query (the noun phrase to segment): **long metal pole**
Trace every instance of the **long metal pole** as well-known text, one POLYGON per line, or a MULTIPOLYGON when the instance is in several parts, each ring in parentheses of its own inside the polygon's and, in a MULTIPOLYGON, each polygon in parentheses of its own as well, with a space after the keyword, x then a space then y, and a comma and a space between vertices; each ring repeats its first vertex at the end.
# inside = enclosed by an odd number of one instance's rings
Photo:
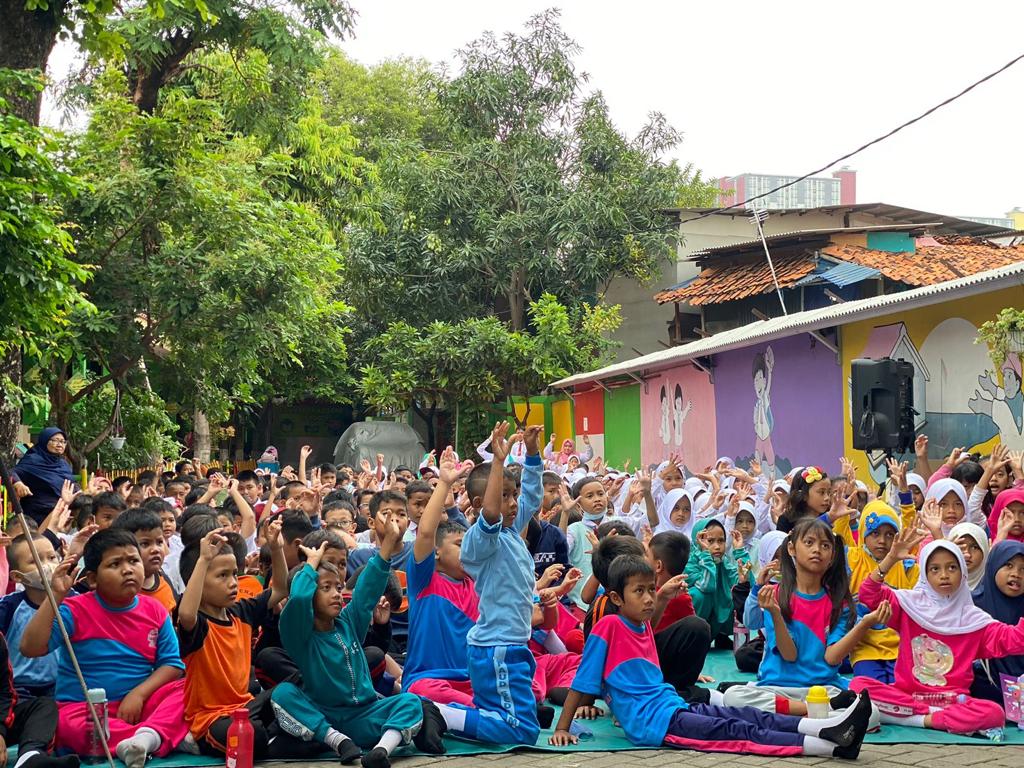
POLYGON ((756 224, 770 270, 780 303, 784 315, 788 315, 781 290, 767 244, 764 236, 760 217, 755 210, 753 217, 756 224))

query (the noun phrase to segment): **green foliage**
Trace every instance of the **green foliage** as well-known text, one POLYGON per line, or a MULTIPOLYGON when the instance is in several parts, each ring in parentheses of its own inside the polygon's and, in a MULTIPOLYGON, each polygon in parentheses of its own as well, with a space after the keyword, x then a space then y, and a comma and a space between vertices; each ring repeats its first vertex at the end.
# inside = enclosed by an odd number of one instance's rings
MULTIPOLYGON (((125 390, 122 397, 120 413, 127 439, 121 451, 115 451, 109 439, 103 440, 89 456, 89 468, 127 468, 151 465, 155 459, 176 458, 183 448, 174 438, 178 426, 167 414, 164 403, 159 396, 140 387, 133 387, 125 390)), ((90 442, 105 430, 110 421, 115 402, 115 388, 109 382, 74 405, 70 412, 70 431, 82 445, 90 442)), ((73 391, 87 384, 90 380, 73 379, 70 384, 73 391)))
MULTIPOLYGON (((436 80, 436 111, 429 114, 436 131, 399 150, 379 157, 383 231, 355 230, 346 272, 361 319, 377 330, 394 321, 434 318, 451 322, 497 312, 516 328, 524 326, 526 304, 547 290, 571 307, 593 301, 619 275, 647 282, 656 276, 659 262, 674 252, 678 237, 675 225, 663 212, 685 199, 707 199, 714 190, 691 169, 661 159, 681 138, 657 113, 635 137, 629 139, 613 126, 601 94, 584 92, 584 78, 575 69, 576 44, 561 31, 556 10, 530 19, 525 35, 485 36, 460 51, 461 71, 453 80, 436 80)), ((410 99, 408 106, 426 110, 410 99)))
POLYGON ((1024 310, 1008 307, 1001 310, 994 319, 986 321, 979 327, 975 343, 982 342, 988 346, 990 357, 997 371, 1001 369, 1010 351, 1011 335, 1013 336, 1018 347, 1024 343, 1024 310))
POLYGON ((259 141, 230 131, 217 104, 172 89, 152 116, 138 112, 124 94, 123 75, 108 71, 98 91, 92 122, 75 149, 75 168, 95 189, 77 212, 83 230, 79 256, 99 267, 87 291, 104 323, 81 331, 77 340, 81 348, 110 371, 145 357, 169 399, 208 411, 211 421, 225 420, 231 404, 266 397, 268 383, 276 378, 309 386, 293 396, 332 394, 344 379, 345 346, 341 320, 347 310, 336 289, 341 257, 329 226, 315 206, 293 198, 289 191, 299 161, 284 153, 262 152, 259 141))
POLYGON ((382 412, 401 411, 415 406, 423 411, 453 408, 456 401, 462 406, 481 408, 499 399, 517 396, 526 398, 541 391, 552 381, 604 360, 611 348, 606 336, 618 327, 620 320, 618 308, 582 306, 575 317, 552 294, 545 294, 529 306, 530 330, 514 331, 496 317, 472 318, 455 323, 437 321, 419 329, 397 322, 368 343, 364 353, 370 361, 362 369, 360 389, 365 400, 382 412))
MULTIPOLYGON (((92 309, 79 290, 92 271, 87 262, 79 263, 74 260, 75 247, 65 208, 66 202, 85 190, 85 185, 62 167, 61 143, 55 134, 32 125, 9 111, 10 100, 38 91, 43 86, 37 74, 0 70, 0 357, 17 346, 30 355, 38 354, 41 347, 67 328, 72 312, 87 315, 92 309)), ((18 400, 22 394, 10 381, 0 382, 4 394, 18 400)))

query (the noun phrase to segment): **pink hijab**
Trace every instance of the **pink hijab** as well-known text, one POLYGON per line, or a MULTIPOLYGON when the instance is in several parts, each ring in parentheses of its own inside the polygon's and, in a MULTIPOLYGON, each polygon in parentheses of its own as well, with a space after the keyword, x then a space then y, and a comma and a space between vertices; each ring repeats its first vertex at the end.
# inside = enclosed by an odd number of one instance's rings
MULTIPOLYGON (((998 522, 1003 509, 1011 503, 1016 502, 1024 503, 1024 489, 1020 488, 1008 488, 997 495, 988 519, 989 533, 994 538, 998 529, 998 522)), ((1024 535, 1018 535, 1008 534, 1007 539, 1015 541, 1024 541, 1024 535)))
POLYGON ((561 449, 555 460, 560 464, 567 464, 570 458, 576 454, 574 443, 570 438, 563 441, 561 449))

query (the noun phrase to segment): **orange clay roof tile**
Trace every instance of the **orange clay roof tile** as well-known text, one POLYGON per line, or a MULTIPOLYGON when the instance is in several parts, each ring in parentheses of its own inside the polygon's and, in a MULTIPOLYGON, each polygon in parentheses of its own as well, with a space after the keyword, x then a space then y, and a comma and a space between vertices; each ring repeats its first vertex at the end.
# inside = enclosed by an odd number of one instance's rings
MULTIPOLYGON (((923 240, 914 253, 904 253, 874 250, 854 245, 827 245, 819 251, 824 256, 873 268, 889 279, 915 287, 934 284, 1024 261, 1024 245, 1003 247, 985 240, 962 236, 949 236, 923 240)), ((659 292, 654 298, 658 303, 685 302, 695 306, 724 303, 770 292, 775 289, 770 270, 764 258, 737 262, 708 264, 693 281, 682 287, 659 292)), ((784 288, 792 285, 815 269, 817 259, 810 253, 777 257, 774 261, 779 284, 784 288)))

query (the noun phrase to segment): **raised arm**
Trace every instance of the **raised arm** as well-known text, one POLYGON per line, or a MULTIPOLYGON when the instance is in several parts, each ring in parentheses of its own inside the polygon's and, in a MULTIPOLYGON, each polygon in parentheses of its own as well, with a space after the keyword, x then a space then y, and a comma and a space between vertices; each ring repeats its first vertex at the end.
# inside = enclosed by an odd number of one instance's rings
POLYGON ((413 553, 416 563, 422 562, 435 548, 435 537, 437 528, 445 511, 446 500, 454 483, 467 476, 474 466, 471 461, 464 462, 461 466, 457 465, 452 447, 448 446, 442 454, 438 463, 439 479, 418 524, 413 549, 413 553))
POLYGON ((186 632, 191 632, 197 623, 198 614, 202 599, 204 584, 210 562, 219 554, 222 548, 227 541, 223 534, 226 529, 217 529, 206 534, 199 543, 199 556, 179 603, 177 614, 177 624, 186 632))

